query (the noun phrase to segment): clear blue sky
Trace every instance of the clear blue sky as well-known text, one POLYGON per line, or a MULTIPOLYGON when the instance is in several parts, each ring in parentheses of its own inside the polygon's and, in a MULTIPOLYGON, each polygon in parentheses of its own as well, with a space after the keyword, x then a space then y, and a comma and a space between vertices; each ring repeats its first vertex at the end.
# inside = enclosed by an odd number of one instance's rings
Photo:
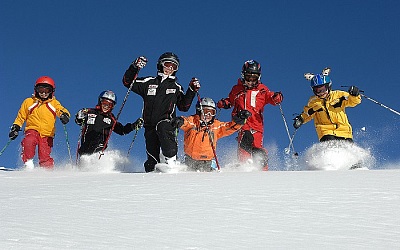
MULTIPOLYGON (((23 100, 32 94, 35 80, 40 76, 47 75, 56 80, 56 98, 74 114, 81 108, 94 106, 101 91, 109 88, 118 94, 119 102, 114 111, 118 112, 126 91, 121 82, 124 71, 137 56, 144 55, 149 59, 148 65, 140 72, 141 76, 156 75, 156 62, 160 54, 171 50, 180 57, 181 65, 177 77, 186 90, 191 76, 199 77, 202 85, 199 95, 211 97, 216 100, 226 96, 239 77, 242 64, 245 60, 252 59, 259 61, 263 68, 262 80, 272 91, 282 91, 284 95, 283 110, 292 133, 292 115, 301 112, 312 92, 307 81, 302 77, 305 72, 319 73, 325 66, 330 66, 334 89, 340 89, 340 85, 357 85, 369 96, 398 111, 400 107, 397 95, 400 89, 397 74, 400 60, 400 2, 395 0, 375 1, 232 1, 120 1, 25 1, 2 0, 0 10, 0 77, 3 102, 0 143, 1 149, 7 143, 9 129, 23 100)), ((370 147, 380 163, 399 162, 399 116, 365 99, 362 104, 347 111, 354 130, 356 142, 365 147, 370 147), (361 133, 362 127, 367 129, 361 133)), ((265 110, 265 145, 275 145, 282 154, 289 142, 279 108, 268 105, 265 110)), ((318 140, 312 122, 300 127, 294 141, 295 148, 300 154, 318 140)), ((142 101, 138 95, 131 93, 120 117, 122 123, 134 121, 141 115, 142 101)), ((13 141, 0 158, 0 165, 13 167, 19 164, 19 150, 22 132, 19 137, 13 141)), ((66 139, 61 123, 57 120, 57 131, 53 155, 58 162, 68 158, 66 139)), ((131 152, 131 157, 141 162, 145 157, 143 134, 141 129, 131 152)), ((80 128, 72 121, 67 126, 69 140, 74 159, 80 128)), ((111 146, 124 152, 128 150, 133 134, 123 137, 113 134, 111 146)), ((221 139, 218 149, 231 148, 235 142, 233 137, 221 139)), ((230 117, 230 111, 221 110, 220 120, 227 121, 230 117)), ((194 104, 190 111, 179 115, 194 114, 194 104)))

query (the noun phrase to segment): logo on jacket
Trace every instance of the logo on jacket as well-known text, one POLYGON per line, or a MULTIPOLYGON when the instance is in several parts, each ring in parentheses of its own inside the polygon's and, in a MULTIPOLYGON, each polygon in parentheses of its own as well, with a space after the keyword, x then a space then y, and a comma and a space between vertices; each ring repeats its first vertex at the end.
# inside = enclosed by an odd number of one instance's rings
POLYGON ((96 114, 88 114, 88 117, 87 124, 95 124, 95 120, 97 116, 96 114))
POLYGON ((106 117, 104 117, 103 120, 104 123, 111 124, 111 119, 106 117))
POLYGON ((176 89, 167 89, 166 92, 166 94, 172 94, 176 93, 176 89))

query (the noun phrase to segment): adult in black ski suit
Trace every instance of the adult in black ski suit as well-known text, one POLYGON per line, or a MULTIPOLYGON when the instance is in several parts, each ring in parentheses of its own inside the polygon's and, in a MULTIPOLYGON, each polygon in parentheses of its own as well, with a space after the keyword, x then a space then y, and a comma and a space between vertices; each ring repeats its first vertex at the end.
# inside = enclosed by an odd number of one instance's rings
POLYGON ((126 71, 123 77, 123 85, 128 88, 132 85, 131 90, 141 96, 144 102, 143 115, 144 122, 147 160, 144 164, 144 168, 146 172, 154 171, 156 164, 160 162, 160 149, 166 163, 170 164, 175 161, 178 149, 176 134, 176 129, 170 124, 170 120, 176 117, 176 108, 184 112, 188 111, 195 96, 200 87, 199 79, 193 77, 191 81, 185 95, 183 87, 179 84, 175 75, 179 67, 179 61, 178 56, 171 52, 166 52, 159 57, 157 64, 158 73, 156 77, 140 77, 136 78, 138 71, 146 65, 147 61, 146 57, 138 57, 129 67, 126 71))
POLYGON ((129 134, 133 130, 139 129, 143 123, 140 117, 136 122, 123 125, 117 121, 112 112, 112 110, 116 103, 116 96, 111 90, 101 92, 99 96, 98 101, 98 105, 94 108, 85 108, 78 111, 75 120, 76 124, 82 127, 80 144, 78 148, 78 155, 86 155, 99 152, 107 148, 107 143, 109 139, 111 131, 121 135, 129 134))

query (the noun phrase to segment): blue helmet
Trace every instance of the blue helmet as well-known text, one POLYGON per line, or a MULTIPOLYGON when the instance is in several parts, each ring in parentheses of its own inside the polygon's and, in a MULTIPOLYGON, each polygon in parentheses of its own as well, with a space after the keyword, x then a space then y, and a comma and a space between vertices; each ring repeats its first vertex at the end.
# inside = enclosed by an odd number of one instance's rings
POLYGON ((328 84, 330 86, 332 82, 329 76, 327 76, 320 74, 316 74, 311 80, 311 87, 317 87, 319 86, 328 84))
POLYGON ((331 89, 331 86, 332 82, 329 76, 328 75, 318 74, 316 75, 314 75, 310 81, 311 88, 313 89, 314 94, 318 96, 318 94, 315 89, 316 87, 320 87, 324 85, 326 86, 326 89, 328 92, 329 93, 331 89))

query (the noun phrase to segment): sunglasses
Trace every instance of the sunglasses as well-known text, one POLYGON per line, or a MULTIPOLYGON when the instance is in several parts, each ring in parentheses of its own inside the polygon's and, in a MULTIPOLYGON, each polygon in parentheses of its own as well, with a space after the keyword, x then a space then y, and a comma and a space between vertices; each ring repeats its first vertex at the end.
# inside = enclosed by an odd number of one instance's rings
POLYGON ((178 70, 178 65, 175 63, 171 61, 166 61, 162 63, 162 66, 165 68, 167 68, 171 70, 176 71, 178 70))

